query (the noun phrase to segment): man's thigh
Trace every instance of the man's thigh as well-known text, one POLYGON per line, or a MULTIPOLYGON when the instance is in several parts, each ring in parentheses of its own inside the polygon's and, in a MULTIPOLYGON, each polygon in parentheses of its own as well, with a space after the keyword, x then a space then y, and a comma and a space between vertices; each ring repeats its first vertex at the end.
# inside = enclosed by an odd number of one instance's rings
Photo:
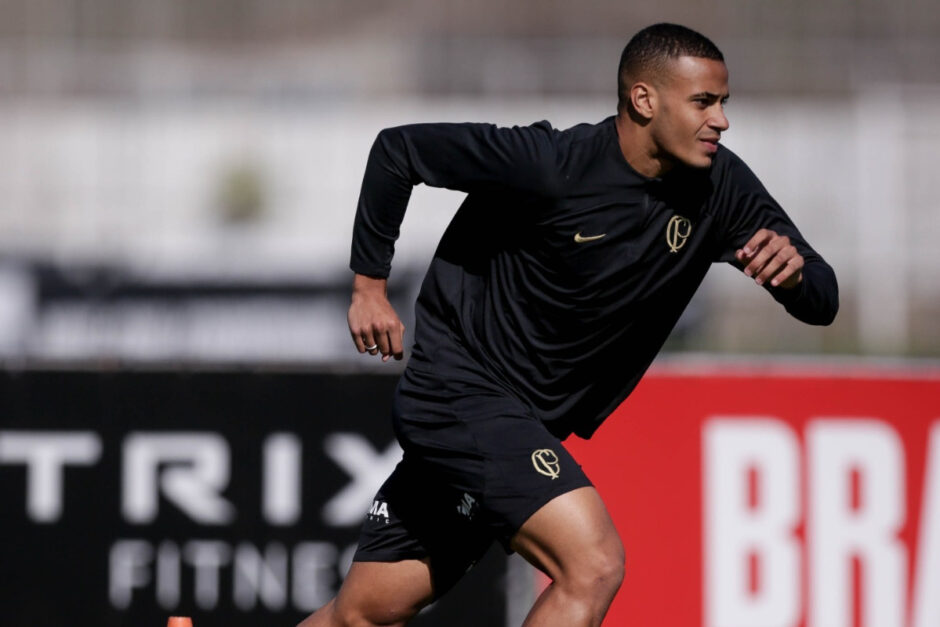
POLYGON ((404 560, 395 563, 361 562, 353 563, 336 598, 300 623, 297 627, 333 627, 339 625, 404 625, 433 599, 430 571, 426 561, 416 560, 404 560))
POLYGON ((493 541, 490 531, 476 520, 476 503, 461 489, 441 480, 440 473, 421 462, 406 457, 378 491, 362 528, 354 565, 378 564, 368 572, 382 573, 385 565, 409 561, 420 561, 429 569, 432 600, 438 598, 448 590, 481 558, 493 541))
POLYGON ((481 517, 507 552, 511 551, 511 540, 526 521, 547 504, 560 496, 592 485, 581 467, 557 438, 547 431, 539 421, 528 417, 513 416, 489 418, 474 421, 469 425, 483 457, 485 470, 485 487, 481 499, 481 517))
POLYGON ((511 538, 532 515, 556 497, 591 485, 578 464, 556 438, 517 400, 475 388, 463 388, 451 394, 397 395, 395 407, 396 432, 405 451, 404 458, 376 495, 362 530, 355 562, 391 562, 427 559, 431 573, 434 598, 441 596, 478 560, 495 539, 509 552, 511 538))
POLYGON ((448 513, 460 512, 462 524, 472 518, 472 526, 484 528, 489 537, 499 541, 508 552, 510 540, 526 520, 548 502, 562 494, 591 485, 581 468, 556 437, 517 399, 464 384, 433 395, 399 394, 395 406, 396 432, 405 451, 405 461, 418 459, 422 477, 432 477, 450 487, 450 492, 442 491, 441 498, 449 504, 448 513))
POLYGON ((335 610, 341 615, 362 617, 375 624, 386 624, 408 620, 433 600, 433 588, 431 575, 427 560, 405 560, 391 563, 369 562, 354 562, 335 601, 335 610))
POLYGON ((566 574, 577 573, 590 573, 602 564, 623 565, 623 546, 613 522, 600 496, 593 487, 585 487, 561 495, 546 504, 532 515, 512 538, 511 547, 554 580, 566 574))

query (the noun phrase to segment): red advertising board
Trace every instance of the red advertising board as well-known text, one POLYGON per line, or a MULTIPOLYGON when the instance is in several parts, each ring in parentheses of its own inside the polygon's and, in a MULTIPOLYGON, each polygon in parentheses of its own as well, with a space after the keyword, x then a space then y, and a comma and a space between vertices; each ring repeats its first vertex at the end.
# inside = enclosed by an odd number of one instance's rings
POLYGON ((600 490, 624 540, 627 558, 626 579, 605 624, 617 626, 800 627, 923 627, 940 625, 940 377, 934 372, 880 372, 808 375, 797 372, 684 374, 661 370, 650 374, 589 442, 573 439, 565 442, 600 490))

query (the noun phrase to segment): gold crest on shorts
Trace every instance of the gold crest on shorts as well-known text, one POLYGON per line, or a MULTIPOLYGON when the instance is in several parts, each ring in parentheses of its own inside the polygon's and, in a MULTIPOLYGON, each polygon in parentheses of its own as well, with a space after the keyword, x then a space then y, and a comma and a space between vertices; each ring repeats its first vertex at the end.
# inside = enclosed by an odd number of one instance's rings
POLYGON ((560 467, 559 458, 552 449, 538 449, 532 453, 531 458, 533 465, 537 472, 556 480, 560 475, 560 467))

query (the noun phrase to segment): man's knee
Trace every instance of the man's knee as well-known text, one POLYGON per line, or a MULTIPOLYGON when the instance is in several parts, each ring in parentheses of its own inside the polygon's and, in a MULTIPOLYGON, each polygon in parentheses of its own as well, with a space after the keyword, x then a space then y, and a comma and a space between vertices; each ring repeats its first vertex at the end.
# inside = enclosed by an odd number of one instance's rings
POLYGON ((614 593, 619 589, 624 579, 625 573, 625 558, 623 546, 618 539, 615 547, 607 552, 607 558, 603 560, 600 570, 601 574, 600 576, 606 587, 614 593))
POLYGON ((349 604, 338 604, 334 602, 307 620, 311 623, 303 622, 297 627, 321 627, 392 627, 403 627, 417 614, 420 608, 408 607, 401 606, 397 607, 393 604, 389 604, 382 607, 365 607, 349 604), (315 621, 321 619, 319 623, 315 621))
POLYGON ((624 549, 618 537, 608 541, 589 550, 574 564, 570 565, 562 575, 561 585, 575 588, 580 595, 588 596, 611 597, 618 591, 624 579, 625 569, 624 549))
POLYGON ((411 608, 403 608, 387 607, 380 609, 374 608, 368 612, 364 612, 359 608, 344 608, 334 612, 334 627, 404 627, 418 612, 411 608))
POLYGON ((513 539, 512 547, 532 563, 547 573, 560 588, 579 597, 587 598, 604 597, 615 593, 624 578, 624 550, 617 531, 598 494, 593 488, 584 488, 569 492, 552 500, 531 516, 513 539))
POLYGON ((336 598, 319 610, 298 627, 370 627, 377 626, 390 627, 403 626, 432 600, 433 592, 430 572, 427 560, 406 560, 399 562, 354 562, 351 567, 336 598))

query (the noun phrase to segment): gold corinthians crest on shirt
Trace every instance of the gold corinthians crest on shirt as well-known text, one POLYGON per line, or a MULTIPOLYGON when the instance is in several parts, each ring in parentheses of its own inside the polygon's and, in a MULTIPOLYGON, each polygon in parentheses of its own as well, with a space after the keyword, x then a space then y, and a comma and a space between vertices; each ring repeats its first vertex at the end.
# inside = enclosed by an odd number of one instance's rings
POLYGON ((671 253, 677 253, 685 244, 692 231, 692 224, 690 220, 680 215, 674 215, 668 222, 666 230, 666 240, 671 253))
POLYGON ((531 459, 534 467, 536 471, 554 480, 560 476, 560 465, 559 458, 553 450, 549 449, 539 449, 532 452, 531 459))

